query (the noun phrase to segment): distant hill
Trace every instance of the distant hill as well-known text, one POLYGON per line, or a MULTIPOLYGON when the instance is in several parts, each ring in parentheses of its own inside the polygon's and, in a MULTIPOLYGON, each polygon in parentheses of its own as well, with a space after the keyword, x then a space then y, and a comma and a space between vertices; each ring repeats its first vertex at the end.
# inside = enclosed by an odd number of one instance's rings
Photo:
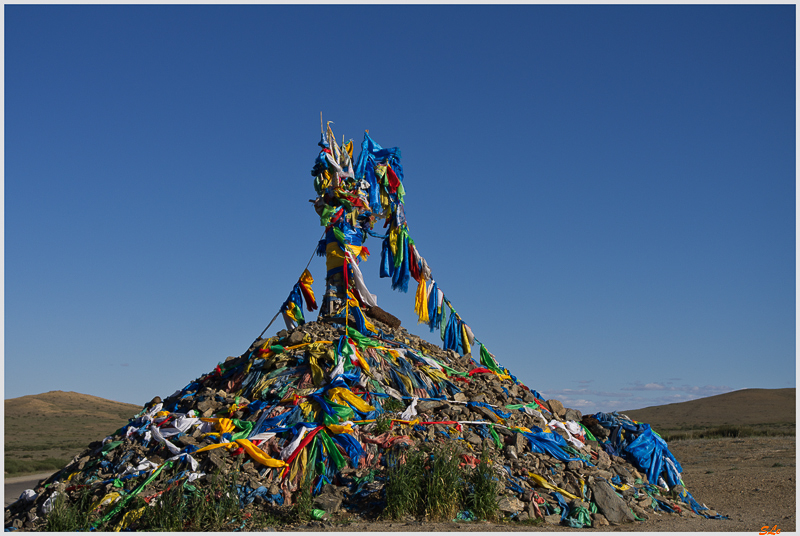
POLYGON ((129 419, 140 411, 143 407, 73 392, 53 391, 45 393, 4 400, 4 423, 5 474, 19 474, 29 472, 39 472, 59 469, 91 442, 105 437, 127 423, 129 419))
POLYGON ((678 430, 707 428, 725 425, 757 427, 761 429, 794 427, 796 423, 796 387, 783 389, 745 389, 690 401, 621 412, 634 420, 650 424, 654 430, 678 430))

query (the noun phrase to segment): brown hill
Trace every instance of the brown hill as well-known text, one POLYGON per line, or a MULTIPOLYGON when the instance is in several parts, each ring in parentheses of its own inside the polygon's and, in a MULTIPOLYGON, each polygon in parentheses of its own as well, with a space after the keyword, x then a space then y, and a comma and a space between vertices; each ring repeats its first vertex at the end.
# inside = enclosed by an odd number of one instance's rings
POLYGON ((746 426, 762 429, 774 428, 779 429, 794 428, 796 421, 796 388, 786 388, 784 389, 745 389, 690 401, 621 412, 633 419, 650 424, 654 430, 684 430, 708 428, 727 425, 734 426, 746 426))
POLYGON ((59 469, 90 442, 111 434, 142 409, 138 406, 73 392, 53 391, 36 395, 29 395, 4 401, 5 424, 4 428, 5 474, 18 474, 59 469))

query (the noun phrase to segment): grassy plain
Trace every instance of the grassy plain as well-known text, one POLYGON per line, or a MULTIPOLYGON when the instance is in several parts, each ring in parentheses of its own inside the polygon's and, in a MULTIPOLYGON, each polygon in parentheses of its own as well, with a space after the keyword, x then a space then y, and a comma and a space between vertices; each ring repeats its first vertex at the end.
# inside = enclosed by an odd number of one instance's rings
POLYGON ((57 470, 62 468, 91 442, 102 439, 127 423, 128 419, 140 411, 142 407, 72 392, 53 391, 41 394, 4 400, 5 423, 4 428, 4 468, 6 477, 57 470))
POLYGON ((647 423, 667 441, 729 437, 736 438, 766 436, 796 436, 796 388, 785 389, 745 389, 691 401, 620 412, 640 422, 647 423))

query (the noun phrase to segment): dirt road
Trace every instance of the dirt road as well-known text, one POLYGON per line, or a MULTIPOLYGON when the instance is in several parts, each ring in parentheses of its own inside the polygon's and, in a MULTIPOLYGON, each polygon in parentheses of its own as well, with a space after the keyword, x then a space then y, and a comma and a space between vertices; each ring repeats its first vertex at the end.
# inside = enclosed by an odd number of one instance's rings
POLYGON ((35 487, 39 481, 48 477, 53 473, 49 472, 47 473, 41 473, 10 478, 6 478, 4 482, 4 507, 14 502, 25 489, 31 489, 35 487))

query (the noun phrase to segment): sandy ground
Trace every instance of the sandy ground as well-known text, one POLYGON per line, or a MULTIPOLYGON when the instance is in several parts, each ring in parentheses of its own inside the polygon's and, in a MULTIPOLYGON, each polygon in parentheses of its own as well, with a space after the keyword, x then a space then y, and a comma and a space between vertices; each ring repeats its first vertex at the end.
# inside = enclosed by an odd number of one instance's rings
MULTIPOLYGON (((340 520, 276 527, 267 530, 313 532, 435 532, 575 531, 580 530, 655 532, 742 532, 758 534, 764 526, 775 527, 782 533, 796 532, 796 439, 792 437, 713 439, 677 441, 670 444, 670 449, 683 467, 685 484, 697 501, 730 518, 726 520, 714 520, 691 515, 685 517, 653 513, 647 521, 598 529, 575 529, 552 525, 535 526, 513 522, 499 523, 431 523, 419 521, 385 522, 350 522, 340 520)), ((38 480, 50 474, 5 479, 5 505, 13 502, 22 490, 33 486, 38 480)))

